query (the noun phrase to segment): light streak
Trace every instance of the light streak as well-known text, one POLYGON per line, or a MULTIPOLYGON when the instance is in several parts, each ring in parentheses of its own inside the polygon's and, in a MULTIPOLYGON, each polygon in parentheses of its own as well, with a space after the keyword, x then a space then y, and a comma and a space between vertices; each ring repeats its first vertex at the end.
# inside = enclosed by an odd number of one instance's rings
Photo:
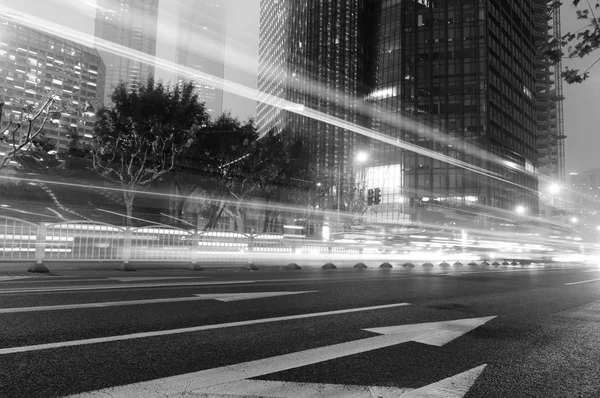
POLYGON ((10 19, 17 23, 61 37, 89 47, 93 47, 119 56, 162 68, 203 82, 225 91, 253 100, 259 100, 269 105, 282 109, 286 109, 291 112, 318 120, 399 148, 405 149, 485 176, 536 194, 537 191, 520 185, 485 169, 419 146, 354 124, 312 109, 296 107, 294 103, 209 74, 152 56, 148 54, 111 42, 62 26, 52 22, 29 15, 24 15, 9 7, 0 6, 0 15, 10 19))

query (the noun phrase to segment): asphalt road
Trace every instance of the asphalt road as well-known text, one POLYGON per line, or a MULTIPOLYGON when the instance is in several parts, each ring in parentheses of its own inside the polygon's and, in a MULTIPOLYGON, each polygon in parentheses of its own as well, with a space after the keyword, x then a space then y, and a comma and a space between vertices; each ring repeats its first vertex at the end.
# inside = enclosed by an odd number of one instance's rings
POLYGON ((200 272, 181 270, 148 270, 128 273, 104 270, 59 272, 44 276, 22 273, 0 274, 0 397, 56 397, 103 390, 82 396, 141 396, 213 397, 236 396, 305 396, 554 397, 600 397, 600 268, 589 266, 573 268, 504 268, 463 266, 433 271, 420 268, 309 270, 212 270, 200 272))

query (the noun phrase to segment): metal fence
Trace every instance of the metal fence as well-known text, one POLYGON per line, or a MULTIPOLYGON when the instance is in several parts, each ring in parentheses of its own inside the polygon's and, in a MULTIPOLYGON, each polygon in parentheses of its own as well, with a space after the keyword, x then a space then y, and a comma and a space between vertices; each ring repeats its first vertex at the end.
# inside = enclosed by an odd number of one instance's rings
POLYGON ((317 240, 296 238, 278 234, 251 234, 227 231, 203 231, 187 230, 160 224, 141 227, 125 227, 90 221, 69 221, 58 223, 34 223, 16 218, 0 216, 0 261, 35 261, 39 263, 55 261, 141 261, 192 262, 217 260, 244 261, 256 256, 268 257, 291 253, 328 254, 358 254, 362 250, 340 243, 317 240))

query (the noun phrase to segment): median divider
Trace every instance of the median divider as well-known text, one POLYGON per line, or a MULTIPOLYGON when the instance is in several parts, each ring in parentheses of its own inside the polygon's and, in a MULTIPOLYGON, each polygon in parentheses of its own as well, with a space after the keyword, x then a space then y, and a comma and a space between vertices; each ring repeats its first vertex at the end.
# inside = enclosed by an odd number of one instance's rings
POLYGON ((253 270, 251 271, 259 270, 259 268, 252 262, 250 262, 243 266, 242 269, 247 270, 253 270))

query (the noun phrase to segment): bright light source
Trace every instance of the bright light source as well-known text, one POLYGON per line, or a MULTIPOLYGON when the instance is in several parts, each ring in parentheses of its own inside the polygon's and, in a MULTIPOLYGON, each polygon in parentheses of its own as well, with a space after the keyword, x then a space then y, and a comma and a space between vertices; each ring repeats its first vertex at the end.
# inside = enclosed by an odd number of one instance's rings
POLYGON ((549 192, 552 194, 557 194, 561 189, 560 185, 556 184, 558 183, 552 183, 549 188, 549 192))
POLYGON ((577 223, 578 222, 578 218, 577 217, 573 217, 569 220, 573 223, 577 223))
POLYGON ((325 240, 326 241, 330 239, 330 229, 329 225, 325 224, 322 229, 322 234, 323 240, 325 240))
POLYGON ((600 231, 600 226, 599 224, 596 228, 596 229, 600 231))
POLYGON ((356 154, 356 158, 357 162, 362 163, 366 162, 368 160, 369 156, 370 155, 366 152, 364 151, 360 151, 356 154))
POLYGON ((526 212, 526 208, 524 206, 520 205, 516 207, 516 212, 519 214, 524 214, 526 212))

